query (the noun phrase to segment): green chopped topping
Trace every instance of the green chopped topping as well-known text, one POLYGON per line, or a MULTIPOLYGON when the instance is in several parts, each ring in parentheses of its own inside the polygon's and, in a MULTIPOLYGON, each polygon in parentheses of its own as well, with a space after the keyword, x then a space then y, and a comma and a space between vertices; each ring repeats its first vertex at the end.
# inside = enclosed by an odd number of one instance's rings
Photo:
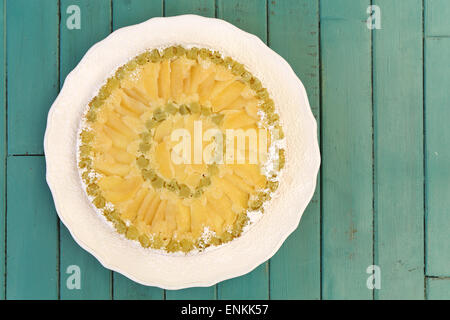
POLYGON ((101 106, 104 101, 99 98, 100 97, 95 97, 90 103, 89 105, 93 108, 97 108, 101 106))
POLYGON ((136 227, 134 226, 130 226, 127 231, 126 234, 126 236, 128 239, 135 240, 138 238, 139 234, 139 233, 136 227))
POLYGON ((173 192, 178 191, 180 190, 180 186, 179 186, 177 181, 174 178, 173 180, 169 181, 171 182, 165 183, 165 186, 168 190, 173 192))
POLYGON ((91 152, 92 148, 90 145, 81 145, 80 148, 80 152, 82 156, 86 156, 87 155, 91 152))
POLYGON ((189 187, 185 184, 181 184, 180 186, 179 195, 182 197, 187 197, 191 196, 191 191, 189 187))
POLYGON ((104 207, 106 203, 106 201, 104 197, 100 195, 99 195, 94 198, 93 203, 98 209, 99 207, 99 209, 104 207))
POLYGON ((91 166, 92 160, 89 158, 82 158, 79 163, 79 168, 89 168, 91 166))
POLYGON ((219 238, 215 236, 210 239, 210 244, 216 246, 220 245, 221 243, 222 245, 222 240, 219 238))
POLYGON ((232 234, 228 232, 224 232, 221 237, 222 241, 224 242, 228 242, 232 240, 233 239, 233 235, 232 234))
POLYGON ((181 56, 185 54, 186 53, 186 49, 185 49, 181 46, 177 46, 176 48, 175 46, 175 51, 177 56, 181 56))
POLYGON ((199 182, 199 187, 206 187, 210 185, 211 183, 211 179, 208 177, 202 177, 199 182))
POLYGON ((96 120, 96 113, 95 111, 91 109, 88 113, 86 117, 88 121, 93 122, 96 120))
POLYGON ((211 52, 207 49, 204 48, 200 49, 199 54, 199 55, 202 59, 206 59, 210 56, 211 52))
POLYGON ((159 108, 155 110, 153 114, 153 119, 158 122, 160 122, 166 119, 167 115, 161 108, 159 108))
POLYGON ((90 182, 89 171, 86 171, 82 173, 82 178, 84 182, 88 184, 90 182))
POLYGON ((163 57, 167 59, 169 59, 175 56, 176 52, 176 49, 173 47, 169 47, 165 49, 163 53, 163 57))
POLYGON ((80 135, 81 139, 83 143, 88 143, 92 141, 94 137, 94 136, 91 132, 84 130, 83 130, 80 135))
POLYGON ((139 166, 137 167, 143 168, 147 167, 149 163, 149 160, 147 159, 142 155, 140 156, 136 159, 136 164, 139 166))
POLYGON ((211 119, 216 125, 220 125, 220 124, 222 121, 224 117, 224 114, 218 114, 214 115, 211 119))
POLYGON ((187 58, 192 59, 196 59, 199 51, 199 49, 195 47, 192 48, 186 52, 186 54, 187 58))
POLYGON ((174 252, 179 251, 180 247, 180 243, 179 245, 178 241, 172 239, 167 246, 166 249, 169 252, 174 252))
POLYGON ((164 184, 164 180, 161 177, 157 176, 151 181, 152 186, 156 189, 157 189, 161 188, 164 184))
POLYGON ((192 113, 198 113, 202 110, 201 109, 200 105, 196 102, 192 102, 190 105, 190 109, 192 113))
POLYGON ((137 63, 134 59, 130 61, 126 64, 126 68, 128 71, 132 71, 135 70, 137 66, 137 63))
POLYGON ((156 127, 157 123, 157 121, 153 119, 148 119, 150 120, 147 120, 145 124, 148 130, 150 130, 155 127, 156 127))
POLYGON ((156 249, 160 249, 163 245, 163 242, 161 238, 160 237, 156 237, 153 239, 152 248, 156 249))
POLYGON ((250 206, 251 209, 254 210, 259 210, 257 209, 261 208, 262 204, 262 201, 259 199, 254 201, 253 201, 250 206))
POLYGON ((91 196, 95 196, 99 195, 99 186, 97 185, 98 184, 92 183, 88 185, 86 189, 87 194, 91 196))
POLYGON ((267 99, 269 96, 268 91, 264 88, 263 88, 258 91, 257 90, 257 94, 258 98, 259 98, 263 100, 267 99))
POLYGON ((203 193, 203 189, 199 187, 197 187, 193 194, 194 199, 195 198, 199 198, 203 193))
POLYGON ((190 113, 190 111, 188 107, 186 106, 188 105, 182 104, 179 109, 179 111, 181 115, 185 115, 189 113, 190 113))
POLYGON ((250 80, 252 76, 248 71, 244 71, 241 75, 243 81, 247 82, 250 81, 250 80))
POLYGON ((180 242, 180 246, 182 251, 185 252, 189 252, 193 247, 193 243, 190 241, 186 239, 182 239, 180 242))
POLYGON ((279 152, 279 169, 282 169, 284 167, 285 163, 285 151, 284 149, 280 149, 279 152))
POLYGON ((109 78, 106 85, 110 88, 111 88, 111 90, 118 88, 120 84, 120 82, 117 78, 113 77, 112 77, 110 78, 109 78))
POLYGON ((139 144, 139 151, 144 153, 150 150, 151 145, 150 144, 150 143, 143 142, 139 144))
POLYGON ((112 89, 105 85, 100 89, 98 96, 100 100, 104 100, 110 96, 112 89))
POLYGON ((271 180, 267 181, 267 187, 273 192, 278 188, 279 182, 277 181, 269 181, 271 180))
POLYGON ((174 104, 170 103, 168 103, 165 108, 165 111, 173 115, 178 111, 178 109, 174 104))
POLYGON ((217 165, 218 164, 213 163, 213 164, 208 165, 208 171, 211 176, 216 175, 219 173, 219 169, 217 165))
POLYGON ((140 133, 140 135, 139 135, 141 139, 145 142, 149 142, 150 138, 151 138, 151 134, 148 132, 142 132, 144 133, 140 133))
POLYGON ((116 78, 120 80, 124 78, 126 74, 126 71, 124 67, 120 67, 116 72, 115 74, 116 78))
POLYGON ((154 63, 160 60, 161 58, 161 56, 159 50, 155 49, 153 49, 150 54, 150 58, 153 63, 154 63))
POLYGON ((140 235, 138 239, 140 243, 144 248, 148 248, 150 245, 150 239, 145 235, 140 235))
POLYGON ((142 169, 142 175, 145 180, 150 180, 150 181, 155 179, 157 176, 153 170, 149 169, 142 169))
POLYGON ((147 61, 147 53, 143 53, 137 57, 136 60, 137 64, 142 65, 146 63, 147 61))
POLYGON ((202 106, 201 109, 201 114, 205 116, 208 116, 212 114, 210 113, 212 113, 210 108, 202 106))
POLYGON ((119 220, 115 221, 115 227, 118 233, 123 234, 127 231, 127 229, 126 225, 123 221, 119 220))
POLYGON ((279 115, 275 113, 268 113, 267 115, 268 123, 271 125, 275 123, 279 120, 279 115))

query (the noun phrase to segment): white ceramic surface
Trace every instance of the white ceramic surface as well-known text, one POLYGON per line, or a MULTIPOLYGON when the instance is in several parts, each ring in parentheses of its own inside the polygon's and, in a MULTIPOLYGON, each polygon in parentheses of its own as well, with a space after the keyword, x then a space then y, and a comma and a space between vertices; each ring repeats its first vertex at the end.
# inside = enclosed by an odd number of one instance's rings
POLYGON ((164 18, 154 18, 140 24, 120 29, 92 47, 73 71, 67 76, 62 89, 49 112, 44 144, 47 169, 47 181, 52 193, 58 215, 79 245, 96 257, 105 267, 121 273, 138 283, 169 289, 177 289, 198 286, 210 286, 218 282, 247 273, 274 255, 288 236, 297 228, 303 212, 312 197, 320 164, 320 156, 317 138, 317 125, 310 108, 304 87, 286 61, 268 47, 257 37, 243 31, 224 21, 192 15, 164 18), (162 254, 141 247, 135 242, 128 240, 117 234, 104 218, 94 211, 81 185, 76 160, 76 150, 77 134, 82 114, 87 104, 116 68, 145 50, 176 44, 212 48, 244 64, 248 70, 261 80, 275 102, 286 135, 286 165, 281 175, 280 186, 266 208, 265 215, 240 237, 220 247, 193 255, 181 256, 162 254))

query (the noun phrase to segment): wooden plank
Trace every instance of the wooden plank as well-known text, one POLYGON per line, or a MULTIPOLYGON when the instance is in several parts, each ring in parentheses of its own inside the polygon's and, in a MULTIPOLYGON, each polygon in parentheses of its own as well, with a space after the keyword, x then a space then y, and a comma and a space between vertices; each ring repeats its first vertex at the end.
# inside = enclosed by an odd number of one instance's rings
POLYGON ((450 278, 427 278, 427 299, 430 300, 450 300, 450 278))
POLYGON ((147 20, 153 17, 162 16, 163 4, 163 0, 132 0, 134 1, 126 0, 112 0, 113 25, 113 29, 116 30, 122 27, 139 23, 147 20))
MULTIPOLYGON (((62 85, 65 78, 81 59, 86 52, 92 45, 106 37, 110 32, 110 24, 111 20, 109 0, 99 0, 95 1, 83 0, 74 1, 72 0, 61 0, 61 11, 60 38, 60 84, 62 85), (68 29, 66 22, 74 13, 71 11, 67 12, 67 9, 74 4, 78 6, 80 10, 81 24, 79 29, 68 29)), ((60 299, 111 299, 111 272, 103 267, 93 256, 81 248, 73 239, 66 227, 60 221, 60 299), (81 289, 71 289, 67 285, 67 279, 73 274, 67 269, 74 265, 79 266, 81 274, 81 289)))
POLYGON ((248 0, 244 1, 234 0, 217 0, 217 17, 225 20, 244 30, 257 36, 265 43, 267 40, 267 23, 266 14, 267 8, 265 0, 248 0))
POLYGON ((7 201, 8 205, 7 226, 7 283, 6 298, 11 299, 58 299, 58 238, 57 227, 58 221, 51 196, 45 180, 45 161, 43 156, 23 157, 9 156, 7 166, 7 201))
POLYGON ((0 110, 0 172, 1 170, 0 179, 0 196, 1 210, 2 214, 0 220, 0 288, 0 300, 5 299, 5 234, 6 212, 6 158, 7 154, 6 135, 6 91, 5 84, 6 76, 5 44, 5 31, 4 27, 5 17, 5 3, 4 0, 0 2, 0 40, 3 46, 0 52, 0 105, 2 106, 0 110))
MULTIPOLYGON (((190 0, 165 0, 165 9, 164 16, 171 16, 183 14, 197 14, 209 17, 214 17, 215 13, 215 4, 214 0, 196 0, 194 1, 190 0)), ((216 289, 215 285, 210 287, 198 288, 192 288, 181 290, 166 290, 166 299, 203 299, 207 300, 216 298, 216 289)))
POLYGON ((449 21, 450 11, 450 2, 447 0, 424 0, 425 16, 425 34, 428 36, 450 36, 450 25, 449 21))
MULTIPOLYGON (((161 0, 137 0, 133 1, 125 0, 112 0, 113 26, 113 30, 129 25, 139 23, 156 16, 161 16, 163 8, 161 0)), ((114 272, 113 275, 113 299, 164 299, 164 290, 154 287, 143 286, 134 282, 118 273, 114 272)))
POLYGON ((423 60, 422 0, 403 0, 397 1, 377 0, 373 3, 379 6, 382 12, 382 29, 373 31, 373 70, 374 75, 373 92, 374 101, 375 171, 375 264, 381 268, 382 282, 381 290, 375 290, 375 298, 384 299, 424 299, 424 207, 423 194, 424 190, 423 159, 423 85, 422 80, 423 60))
POLYGON ((449 217, 450 211, 450 188, 449 184, 450 176, 450 113, 449 104, 450 94, 449 90, 450 84, 450 67, 448 60, 450 53, 450 38, 432 38, 426 40, 425 47, 425 125, 426 149, 425 153, 426 173, 426 274, 436 276, 450 276, 450 252, 447 247, 450 242, 450 221, 449 217))
MULTIPOLYGON (((319 1, 303 0, 290 0, 286 1, 269 2, 269 40, 270 46, 288 61, 303 83, 307 91, 312 110, 318 123, 320 120, 319 83, 319 49, 318 45, 319 27, 319 1)), ((304 213, 299 228, 290 236, 277 253, 270 261, 270 299, 320 299, 320 177, 318 182, 313 199, 304 213)), ((320 133, 320 122, 318 129, 320 133)))
POLYGON ((9 76, 8 83, 8 148, 9 154, 43 154, 43 140, 47 117, 47 113, 58 92, 57 48, 58 16, 58 2, 51 0, 33 1, 17 0, 15 1, 7 1, 7 52, 8 62, 7 67, 9 76))
MULTIPOLYGON (((246 1, 230 0, 217 0, 217 17, 225 20, 248 32, 253 33, 265 42, 267 41, 267 20, 266 13, 267 9, 265 0, 250 0, 246 1)), ((250 273, 241 277, 229 280, 218 284, 217 293, 219 299, 269 299, 269 263, 265 262, 250 273)))
POLYGON ((371 35, 365 23, 367 17, 365 12, 371 1, 333 0, 322 0, 320 13, 321 17, 322 107, 322 298, 327 299, 372 299, 372 291, 367 288, 366 283, 368 276, 366 272, 367 267, 373 264, 373 228, 372 129, 371 76, 371 35))
POLYGON ((186 14, 195 14, 207 17, 214 17, 215 13, 215 0, 165 0, 165 11, 164 16, 172 16, 186 14))

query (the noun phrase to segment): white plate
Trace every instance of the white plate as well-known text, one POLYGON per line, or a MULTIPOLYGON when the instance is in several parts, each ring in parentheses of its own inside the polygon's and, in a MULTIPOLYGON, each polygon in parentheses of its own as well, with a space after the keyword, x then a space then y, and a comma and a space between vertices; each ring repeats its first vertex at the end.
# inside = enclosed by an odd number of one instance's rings
POLYGON ((243 31, 224 21, 192 15, 185 15, 168 18, 154 18, 140 24, 120 29, 92 47, 77 66, 67 77, 60 93, 50 109, 44 142, 47 170, 47 181, 52 193, 58 214, 78 244, 97 258, 105 267, 120 273, 139 283, 169 289, 178 289, 197 286, 210 286, 220 281, 245 274, 273 256, 285 240, 297 227, 303 212, 314 192, 320 159, 315 120, 311 112, 306 93, 302 84, 286 61, 268 47, 257 37, 243 31), (273 199, 269 202, 263 217, 240 237, 222 246, 195 255, 177 256, 158 253, 149 249, 144 249, 137 244, 118 235, 105 219, 94 211, 81 185, 76 160, 76 149, 77 133, 81 117, 85 107, 108 77, 122 64, 147 49, 174 44, 212 48, 244 64, 264 85, 275 102, 286 135, 286 165, 281 175, 280 185, 273 199))

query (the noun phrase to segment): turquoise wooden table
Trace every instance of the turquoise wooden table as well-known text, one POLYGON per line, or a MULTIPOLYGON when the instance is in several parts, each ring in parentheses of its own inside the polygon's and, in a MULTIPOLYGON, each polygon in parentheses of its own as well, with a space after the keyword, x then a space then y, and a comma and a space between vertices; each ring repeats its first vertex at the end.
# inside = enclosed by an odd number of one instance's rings
POLYGON ((0 33, 3 37, 0 53, 0 118, 1 188, 2 218, 0 222, 1 298, 14 299, 268 299, 450 299, 450 63, 450 0, 173 0, 0 0, 0 33), (315 195, 304 214, 299 227, 288 239, 274 257, 249 274, 211 287, 171 291, 141 286, 116 273, 103 268, 94 258, 79 247, 58 219, 45 179, 43 140, 47 113, 65 78, 90 46, 118 28, 143 21, 155 16, 169 16, 190 13, 224 19, 258 36, 289 62, 306 87, 313 112, 319 124, 322 165, 315 195), (74 288, 70 278, 77 269, 81 275, 81 288, 74 288), (81 17, 79 30, 75 19, 78 9, 70 5, 77 5, 81 17))

